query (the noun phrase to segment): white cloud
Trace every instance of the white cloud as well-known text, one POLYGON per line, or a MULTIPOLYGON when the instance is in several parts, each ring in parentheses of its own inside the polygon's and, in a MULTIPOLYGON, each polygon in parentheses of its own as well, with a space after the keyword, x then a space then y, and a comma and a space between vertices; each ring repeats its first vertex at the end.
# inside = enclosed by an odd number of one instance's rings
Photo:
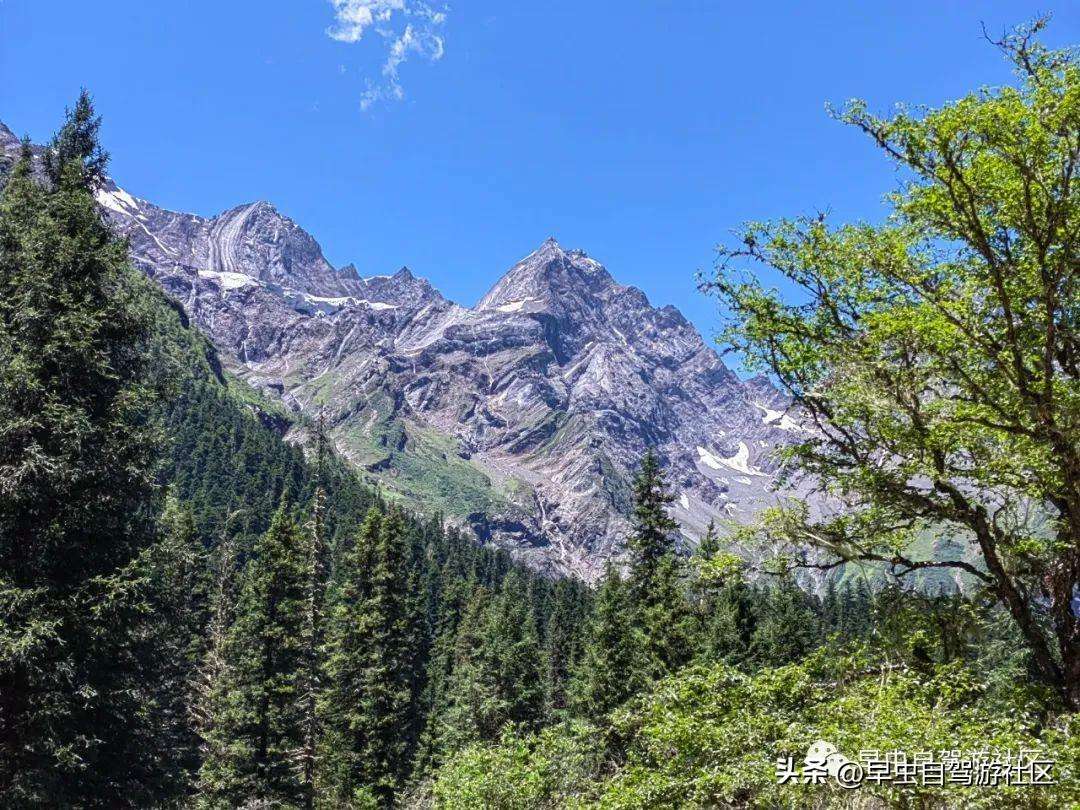
POLYGON ((330 37, 339 41, 350 43, 358 42, 363 36, 366 30, 377 22, 389 22, 395 12, 403 12, 405 8, 405 0, 329 0, 335 11, 336 23, 327 31, 330 37))
POLYGON ((436 31, 446 22, 446 13, 417 0, 329 0, 335 11, 335 24, 326 31, 330 37, 340 42, 353 43, 360 41, 368 30, 373 29, 388 47, 387 55, 381 69, 381 81, 370 81, 360 100, 361 109, 366 110, 381 100, 402 100, 405 95, 399 74, 399 67, 414 54, 433 62, 441 59, 445 50, 444 38, 436 31))

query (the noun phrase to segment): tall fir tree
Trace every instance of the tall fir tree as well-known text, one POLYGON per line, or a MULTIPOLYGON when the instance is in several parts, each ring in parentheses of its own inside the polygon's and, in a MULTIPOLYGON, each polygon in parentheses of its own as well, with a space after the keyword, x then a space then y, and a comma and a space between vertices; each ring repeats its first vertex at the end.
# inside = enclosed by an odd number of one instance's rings
POLYGON ((437 731, 436 762, 470 744, 482 739, 495 739, 500 725, 498 716, 493 719, 493 687, 484 662, 484 627, 492 596, 486 588, 475 585, 464 606, 461 619, 455 635, 450 668, 443 698, 435 723, 437 731))
POLYGON ((785 576, 767 587, 750 643, 750 658, 756 664, 770 666, 777 666, 798 661, 820 643, 819 621, 813 598, 801 589, 791 577, 785 576))
POLYGON ((169 497, 161 521, 161 540, 143 557, 148 584, 147 601, 157 620, 149 625, 150 637, 159 655, 154 680, 149 691, 164 715, 172 719, 159 732, 158 743, 172 770, 171 780, 186 797, 194 790, 193 780, 201 760, 199 731, 196 714, 192 709, 197 704, 200 667, 203 656, 210 594, 209 568, 205 546, 195 527, 190 508, 169 497))
POLYGON ((303 631, 303 663, 301 687, 303 742, 298 752, 305 795, 303 805, 308 810, 313 810, 316 798, 317 749, 321 731, 318 703, 321 686, 321 656, 324 639, 324 609, 328 556, 325 532, 326 493, 325 488, 326 439, 324 422, 321 412, 316 423, 315 470, 315 484, 309 521, 305 527, 307 576, 306 610, 303 631))
POLYGON ((372 591, 372 573, 375 563, 382 513, 374 507, 368 511, 355 539, 348 543, 338 562, 332 582, 327 619, 326 647, 323 653, 325 688, 320 695, 319 712, 324 733, 320 742, 319 771, 317 781, 319 798, 333 806, 348 806, 366 782, 364 751, 368 742, 365 715, 359 704, 367 685, 366 668, 369 664, 370 640, 373 633, 371 618, 367 613, 372 591))
POLYGON ((609 713, 639 691, 646 683, 639 632, 634 625, 627 585, 616 569, 609 566, 596 594, 583 652, 571 684, 571 696, 574 713, 598 723, 604 722, 609 713))
MULTIPOLYGON (((209 590, 207 628, 203 654, 196 676, 190 710, 194 727, 201 740, 201 761, 221 761, 226 757, 228 741, 217 724, 226 717, 228 694, 223 688, 227 671, 226 654, 229 630, 234 620, 238 581, 236 543, 229 531, 230 525, 238 515, 234 512, 227 517, 217 545, 212 555, 211 574, 213 582, 209 590)), ((199 795, 209 794, 209 786, 205 781, 212 774, 208 770, 199 773, 199 795)))
POLYGON ((584 610, 584 601, 581 597, 580 586, 575 580, 563 579, 555 582, 552 588, 551 604, 543 655, 544 707, 545 719, 549 722, 557 722, 567 716, 570 706, 570 683, 572 674, 581 656, 583 647, 583 630, 581 618, 584 610))
POLYGON ((656 679, 677 671, 693 657, 695 646, 695 623, 685 589, 685 562, 676 553, 670 552, 661 558, 653 574, 651 588, 644 599, 635 606, 635 614, 642 633, 643 657, 650 677, 656 679))
POLYGON ((92 193, 107 161, 97 141, 97 121, 90 98, 84 93, 47 155, 50 183, 38 184, 28 144, 8 176, 0 200, 0 618, 0 805, 121 806, 153 804, 169 792, 168 753, 158 748, 163 719, 152 715, 162 703, 151 696, 159 654, 146 595, 149 584, 140 557, 153 542, 160 503, 154 472, 159 443, 151 412, 162 393, 150 354, 149 286, 128 266, 126 245, 104 223, 92 193))
POLYGON ((266 533, 259 539, 244 575, 242 589, 225 646, 225 671, 219 684, 220 694, 215 701, 222 713, 214 718, 208 754, 200 774, 200 802, 207 807, 237 807, 251 802, 290 807, 304 806, 309 793, 297 755, 304 743, 303 704, 304 640, 308 587, 307 543, 283 499, 266 533))
POLYGON ((668 514, 668 508, 676 498, 667 491, 659 459, 653 450, 649 449, 644 456, 633 486, 633 524, 628 544, 631 554, 631 569, 630 584, 632 597, 640 605, 653 599, 654 582, 662 560, 675 551, 674 538, 679 526, 668 514))
POLYGON ((100 118, 96 113, 89 92, 83 88, 74 107, 66 110, 66 119, 62 127, 52 140, 42 157, 43 171, 55 189, 65 183, 65 175, 75 169, 78 173, 77 180, 83 187, 92 192, 97 190, 105 181, 105 173, 109 159, 108 153, 102 148, 99 140, 100 118))
POLYGON ((509 724, 526 729, 536 728, 542 716, 543 692, 540 676, 540 650, 532 608, 527 597, 527 587, 523 574, 516 569, 509 572, 499 590, 493 594, 482 588, 477 588, 463 618, 456 642, 454 660, 447 690, 446 709, 441 720, 441 747, 444 754, 450 754, 471 742, 495 740, 509 724))
POLYGON ((720 551, 720 539, 714 521, 710 520, 705 534, 702 538, 697 551, 697 555, 701 558, 707 560, 714 560, 720 551))
POLYGON ((459 631, 475 593, 476 585, 456 575, 451 569, 450 561, 446 559, 440 567, 436 579, 437 595, 434 600, 431 633, 433 637, 427 663, 424 689, 420 699, 420 711, 424 718, 413 769, 414 778, 423 779, 438 765, 445 735, 445 719, 449 710, 450 694, 458 643, 459 631))
POLYGON ((534 607, 529 597, 530 590, 524 572, 516 568, 507 574, 489 610, 485 629, 484 658, 493 675, 495 697, 503 723, 510 723, 525 729, 534 729, 542 718, 543 686, 541 678, 541 654, 534 607))
POLYGON ((414 747, 410 735, 417 645, 415 576, 410 570, 410 551, 402 514, 394 509, 384 516, 373 508, 366 519, 353 548, 342 560, 341 580, 336 593, 327 642, 327 680, 323 711, 326 728, 324 792, 333 804, 344 806, 374 799, 378 806, 390 807, 408 772, 414 747))
POLYGON ((689 607, 683 588, 684 573, 682 560, 677 553, 674 539, 679 527, 666 510, 675 499, 667 490, 658 456, 650 449, 645 455, 634 483, 634 502, 633 525, 628 544, 631 552, 629 592, 634 620, 641 634, 645 662, 651 677, 658 677, 675 670, 691 657, 692 648, 689 607))
POLYGON ((735 665, 744 663, 749 653, 750 641, 756 622, 754 591, 742 578, 742 560, 735 555, 721 551, 720 541, 714 525, 711 521, 691 561, 694 573, 688 594, 694 618, 694 629, 692 633, 696 655, 706 661, 722 661, 735 665))

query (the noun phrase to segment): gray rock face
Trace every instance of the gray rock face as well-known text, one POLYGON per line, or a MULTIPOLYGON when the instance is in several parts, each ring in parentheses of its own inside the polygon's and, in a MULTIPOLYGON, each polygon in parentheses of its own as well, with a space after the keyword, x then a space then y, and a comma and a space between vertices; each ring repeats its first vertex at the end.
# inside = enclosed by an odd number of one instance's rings
MULTIPOLYGON (((618 284, 598 261, 549 239, 510 269, 472 309, 455 304, 405 268, 390 276, 360 277, 352 266, 333 269, 312 237, 266 202, 240 206, 210 219, 164 210, 109 183, 97 196, 111 223, 130 240, 132 260, 174 297, 217 345, 233 371, 301 413, 323 413, 338 449, 394 498, 443 514, 542 568, 594 578, 625 547, 633 472, 648 446, 659 452, 677 500, 672 511, 691 545, 710 523, 743 522, 777 499, 774 450, 804 429, 783 398, 763 377, 741 382, 674 306, 653 307, 639 289, 618 284)), ((0 143, 9 155, 18 143, 2 129, 0 143)))

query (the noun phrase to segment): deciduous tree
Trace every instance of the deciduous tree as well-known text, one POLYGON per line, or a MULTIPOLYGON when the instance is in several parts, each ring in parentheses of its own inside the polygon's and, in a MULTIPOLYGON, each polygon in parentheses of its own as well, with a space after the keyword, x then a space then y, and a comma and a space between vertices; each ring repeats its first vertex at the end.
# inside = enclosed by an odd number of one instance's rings
POLYGON ((899 575, 930 568, 946 569, 984 587, 1004 605, 1030 647, 1038 669, 1069 706, 1080 709, 1080 617, 1075 607, 1080 575, 1080 194, 1080 60, 1075 51, 1049 51, 1036 40, 1042 20, 996 43, 1016 69, 1016 85, 978 91, 935 110, 900 112, 886 119, 871 114, 863 102, 853 102, 838 117, 867 134, 902 171, 902 183, 890 198, 892 213, 885 223, 832 226, 824 216, 747 226, 740 244, 721 249, 717 277, 703 285, 718 295, 731 321, 727 336, 751 366, 769 372, 817 429, 790 450, 789 459, 845 505, 844 517, 824 520, 790 508, 773 517, 773 537, 820 548, 829 554, 797 559, 797 564, 827 566, 854 559, 879 562, 899 575), (930 524, 966 540, 971 553, 930 559, 909 550, 918 530, 930 524), (799 288, 798 300, 788 301, 742 269, 756 262, 799 288))

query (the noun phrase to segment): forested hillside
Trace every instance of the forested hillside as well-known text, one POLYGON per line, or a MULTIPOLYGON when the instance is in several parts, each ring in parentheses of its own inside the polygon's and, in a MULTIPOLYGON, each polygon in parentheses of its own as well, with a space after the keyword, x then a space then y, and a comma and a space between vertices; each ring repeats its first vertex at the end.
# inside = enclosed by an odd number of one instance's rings
POLYGON ((212 347, 156 289, 126 265, 123 243, 108 232, 92 199, 92 188, 104 164, 95 140, 97 122, 84 95, 56 139, 57 152, 69 165, 40 167, 26 154, 5 179, 3 219, 5 241, 5 462, 4 539, 3 756, 0 785, 5 806, 201 804, 233 807, 254 800, 303 804, 331 794, 346 806, 366 795, 381 803, 443 756, 446 738, 474 739, 460 701, 480 700, 492 729, 512 720, 536 728, 548 714, 548 697, 565 692, 566 662, 590 600, 585 586, 571 581, 554 582, 513 564, 509 556, 444 529, 437 515, 421 519, 390 507, 321 442, 317 424, 309 451, 282 441, 287 417, 223 371, 212 347), (31 237, 42 232, 53 238, 39 254, 31 237), (99 529, 85 510, 93 503, 103 510, 99 529), (77 385, 97 379, 102 388, 83 392, 77 385), (458 652, 465 634, 478 650, 458 652))

